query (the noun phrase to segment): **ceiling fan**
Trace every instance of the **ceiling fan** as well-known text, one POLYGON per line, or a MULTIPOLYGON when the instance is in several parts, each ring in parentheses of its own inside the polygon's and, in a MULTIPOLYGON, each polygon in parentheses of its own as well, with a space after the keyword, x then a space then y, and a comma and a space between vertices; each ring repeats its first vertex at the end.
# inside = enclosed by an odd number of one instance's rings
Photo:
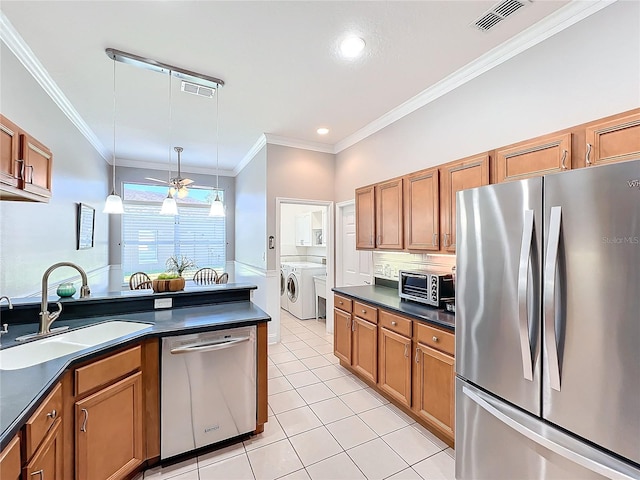
POLYGON ((146 177, 146 179, 170 185, 169 193, 173 198, 177 192, 178 198, 185 198, 188 194, 188 186, 192 185, 194 181, 188 178, 181 178, 181 171, 180 167, 181 163, 181 152, 184 150, 183 147, 174 147, 174 149, 178 155, 178 163, 177 176, 172 178, 167 182, 167 181, 149 177, 146 177))

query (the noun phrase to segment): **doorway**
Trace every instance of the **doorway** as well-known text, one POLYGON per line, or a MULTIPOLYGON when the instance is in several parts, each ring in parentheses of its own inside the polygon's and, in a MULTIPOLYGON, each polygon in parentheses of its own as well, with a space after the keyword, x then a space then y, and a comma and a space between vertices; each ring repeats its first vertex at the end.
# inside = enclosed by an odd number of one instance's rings
POLYGON ((333 316, 325 313, 333 311, 333 297, 330 290, 334 285, 334 223, 333 202, 287 198, 276 198, 276 223, 278 236, 275 240, 275 256, 276 268, 280 270, 281 280, 281 288, 277 291, 280 308, 307 322, 316 322, 316 304, 319 310, 319 320, 326 324, 325 330, 327 334, 333 332, 333 316), (297 273, 292 275, 292 265, 298 265, 297 273), (322 273, 326 273, 325 279, 315 277, 322 277, 322 273))
POLYGON ((336 235, 336 286, 344 286, 369 285, 373 284, 373 252, 366 250, 356 250, 356 226, 355 201, 351 200, 337 204, 336 235))

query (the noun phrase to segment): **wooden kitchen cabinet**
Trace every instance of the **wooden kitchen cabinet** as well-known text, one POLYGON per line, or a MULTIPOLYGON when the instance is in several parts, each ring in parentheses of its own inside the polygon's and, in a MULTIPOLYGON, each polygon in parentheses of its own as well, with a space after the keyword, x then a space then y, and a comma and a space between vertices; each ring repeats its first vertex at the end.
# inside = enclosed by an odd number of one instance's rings
POLYGON ((572 133, 546 135, 496 150, 495 154, 496 174, 496 183, 512 180, 516 180, 560 172, 571 168, 572 160, 572 133))
POLYGON ((411 407, 411 395, 412 389, 411 384, 412 380, 411 373, 412 359, 411 361, 412 349, 412 344, 411 339, 383 327, 379 328, 379 376, 378 383, 380 388, 406 407, 411 407))
POLYGON ((355 315, 352 324, 353 333, 352 354, 352 365, 355 371, 359 373, 364 378, 376 383, 378 378, 377 337, 377 325, 355 315))
POLYGON ((21 476, 21 462, 20 441, 20 437, 16 435, 0 453, 0 479, 5 480, 19 480, 21 476))
POLYGON ((19 156, 20 140, 20 131, 19 127, 2 115, 0 115, 0 184, 7 185, 11 187, 18 187, 21 171, 21 161, 19 156))
POLYGON ((53 156, 51 150, 5 117, 0 115, 0 199, 48 202, 51 195, 52 170, 53 156))
POLYGON ((403 208, 403 179, 399 178, 375 185, 375 229, 376 235, 375 246, 379 249, 399 250, 403 249, 404 245, 403 208))
POLYGON ((436 167, 411 174, 404 178, 404 204, 405 248, 411 250, 439 251, 439 224, 440 220, 439 181, 439 171, 436 167))
POLYGON ((458 191, 481 186, 489 184, 489 176, 490 160, 489 153, 466 158, 440 167, 440 215, 441 251, 454 253, 456 249, 456 195, 458 191))
POLYGON ((455 363, 454 359, 455 339, 453 334, 433 326, 422 324, 418 324, 415 331, 414 368, 413 389, 414 387, 413 406, 414 410, 418 416, 424 419, 447 436, 454 438, 455 392, 455 363))
POLYGON ((591 123, 586 125, 586 142, 585 167, 634 159, 640 157, 640 110, 633 113, 627 113, 591 123))
POLYGON ((355 194, 356 228, 356 249, 374 249, 376 245, 375 241, 376 229, 376 219, 375 188, 372 184, 371 186, 363 187, 356 189, 355 194))
POLYGON ((58 418, 53 424, 41 445, 27 464, 24 469, 24 479, 63 480, 63 448, 62 425, 62 419, 58 418))
POLYGON ((77 480, 90 479, 112 479, 121 478, 131 472, 145 460, 144 455, 142 382, 142 372, 137 372, 75 403, 76 475, 77 480))
POLYGON ((334 354, 341 360, 349 365, 352 363, 352 316, 351 312, 352 306, 352 301, 339 295, 334 295, 334 302, 335 307, 334 312, 334 354))

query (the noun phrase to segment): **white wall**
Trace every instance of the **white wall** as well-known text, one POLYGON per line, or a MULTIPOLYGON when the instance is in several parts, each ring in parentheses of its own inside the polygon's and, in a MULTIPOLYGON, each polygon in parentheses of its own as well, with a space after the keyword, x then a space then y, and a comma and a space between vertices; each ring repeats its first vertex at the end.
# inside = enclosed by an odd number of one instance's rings
POLYGON ((634 108, 640 106, 640 1, 619 1, 541 43, 338 154, 336 159, 335 198, 337 202, 353 199, 355 188, 467 156, 634 108))
MULTIPOLYGON (((90 273, 99 273, 99 280, 91 280, 92 291, 106 290, 107 276, 103 273, 108 264, 108 217, 102 213, 103 203, 108 194, 109 166, 46 94, 7 48, 2 44, 1 51, 0 94, 2 114, 27 131, 53 151, 53 194, 49 203, 0 201, 0 294, 15 297, 28 295, 40 291, 42 275, 49 266, 60 261, 73 261, 90 273), (94 248, 76 251, 76 211, 78 202, 86 203, 95 209, 96 214, 94 248)), ((50 278, 50 284, 56 285, 60 280, 76 276, 75 269, 63 268, 55 271, 50 278)))
POLYGON ((242 170, 236 177, 236 229, 235 234, 236 242, 235 253, 236 261, 265 270, 267 265, 266 259, 267 231, 267 150, 264 146, 242 170))
MULTIPOLYGON (((275 210, 277 197, 298 199, 332 201, 334 195, 333 186, 335 171, 335 155, 296 148, 267 144, 268 175, 267 180, 267 235, 273 235, 279 243, 279 227, 276 223, 276 215, 275 210)), ((268 250, 268 270, 276 269, 275 249, 268 250)))

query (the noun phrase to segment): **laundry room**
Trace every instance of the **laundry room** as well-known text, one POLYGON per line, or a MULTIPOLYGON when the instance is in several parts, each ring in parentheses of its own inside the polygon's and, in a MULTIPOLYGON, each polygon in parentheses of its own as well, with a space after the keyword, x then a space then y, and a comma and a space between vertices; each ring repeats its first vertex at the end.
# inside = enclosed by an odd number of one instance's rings
POLYGON ((326 285, 327 231, 327 207, 322 205, 299 203, 282 203, 280 213, 280 256, 281 276, 280 281, 281 307, 296 317, 303 320, 314 318, 318 319, 326 317, 326 285))

